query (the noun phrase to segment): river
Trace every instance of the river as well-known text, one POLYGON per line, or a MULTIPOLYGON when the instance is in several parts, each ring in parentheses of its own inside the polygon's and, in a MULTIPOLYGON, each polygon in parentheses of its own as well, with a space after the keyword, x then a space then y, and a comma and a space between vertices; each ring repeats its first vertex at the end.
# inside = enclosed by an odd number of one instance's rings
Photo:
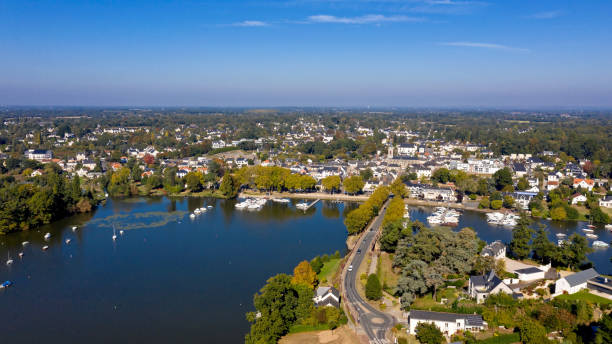
MULTIPOLYGON (((295 200, 290 204, 268 203, 261 211, 255 212, 235 209, 233 200, 190 198, 172 199, 161 197, 153 198, 111 199, 92 214, 71 217, 34 231, 0 236, 0 281, 9 280, 15 282, 12 287, 0 291, 0 333, 5 343, 30 343, 34 342, 63 343, 69 342, 106 343, 111 341, 161 343, 170 342, 241 343, 250 326, 243 315, 253 309, 252 297, 265 283, 266 279, 280 272, 291 273, 297 263, 320 254, 345 253, 346 229, 342 222, 345 213, 357 204, 321 201, 305 212, 295 208, 295 200), (193 221, 187 216, 195 209, 209 205, 213 207, 193 221), (15 261, 11 266, 4 265, 8 252, 15 261), (47 231, 53 235, 47 242, 42 237, 47 231), (112 240, 114 226, 118 237, 116 241, 112 240), (22 247, 22 241, 30 241, 29 245, 22 247), (50 246, 46 252, 41 249, 44 245, 50 246), (24 252, 23 258, 18 258, 18 252, 24 252)), ((484 214, 464 210, 458 228, 473 227, 481 238, 489 242, 499 239, 509 243, 512 229, 487 225, 484 214)), ((549 228, 551 240, 556 240, 555 234, 559 232, 570 234, 585 227, 586 223, 542 221, 549 228)), ((599 273, 612 274, 612 265, 609 261, 611 250, 598 250, 589 255, 599 273)), ((411 218, 425 222, 433 208, 415 207, 410 210, 411 218)), ((594 230, 604 242, 612 241, 612 234, 601 228, 594 230)))
POLYGON ((190 198, 186 199, 148 198, 136 199, 110 200, 92 215, 72 217, 34 231, 0 236, 0 281, 11 280, 15 285, 0 292, 0 334, 3 343, 80 343, 134 342, 163 343, 172 342, 241 343, 250 328, 244 313, 253 310, 252 297, 265 283, 266 279, 278 273, 289 273, 302 260, 321 254, 346 253, 346 229, 342 222, 345 207, 342 203, 320 202, 306 212, 297 209, 291 204, 268 203, 260 212, 240 211, 234 208, 235 201, 190 198), (193 221, 187 216, 196 208, 207 205, 214 207, 193 221), (7 249, 15 263, 6 266, 7 249), (53 234, 47 243, 42 237, 47 231, 53 234), (118 238, 112 242, 114 224, 118 238), (22 247, 22 241, 30 241, 30 245, 22 247), (43 245, 49 245, 47 252, 42 250, 43 245), (72 232, 73 224, 80 228, 72 232), (25 253, 21 260, 18 252, 25 253))

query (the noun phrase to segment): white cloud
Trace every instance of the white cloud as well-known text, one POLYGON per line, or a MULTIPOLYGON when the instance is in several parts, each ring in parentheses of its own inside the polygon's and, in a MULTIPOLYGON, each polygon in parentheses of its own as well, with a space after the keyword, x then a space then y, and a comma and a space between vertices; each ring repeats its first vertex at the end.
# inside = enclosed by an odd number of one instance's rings
POLYGON ((378 14, 374 14, 354 17, 339 17, 331 15, 326 15, 323 14, 319 15, 314 15, 307 18, 309 23, 326 23, 349 24, 376 24, 388 22, 419 22, 424 20, 421 18, 410 17, 401 15, 391 16, 387 16, 378 14))
POLYGON ((269 24, 265 22, 261 21, 250 20, 246 20, 244 21, 232 24, 233 26, 248 27, 259 27, 268 26, 269 24))
POLYGON ((560 10, 556 10, 552 11, 549 11, 536 13, 529 16, 527 16, 527 18, 536 19, 551 19, 556 18, 561 16, 565 13, 564 12, 560 10))
POLYGON ((443 42, 438 44, 445 46, 462 47, 478 48, 491 49, 511 51, 529 52, 529 49, 520 48, 508 46, 500 44, 490 43, 474 42, 470 42, 460 41, 458 42, 443 42))

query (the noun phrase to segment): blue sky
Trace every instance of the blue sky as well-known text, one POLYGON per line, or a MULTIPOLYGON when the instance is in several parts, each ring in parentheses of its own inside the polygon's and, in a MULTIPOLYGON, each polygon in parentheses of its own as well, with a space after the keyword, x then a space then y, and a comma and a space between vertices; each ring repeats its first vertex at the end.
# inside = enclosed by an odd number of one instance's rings
POLYGON ((385 0, 114 1, 21 1, 0 0, 0 105, 102 105, 261 106, 509 106, 524 107, 547 106, 612 107, 612 1, 557 1, 385 0))

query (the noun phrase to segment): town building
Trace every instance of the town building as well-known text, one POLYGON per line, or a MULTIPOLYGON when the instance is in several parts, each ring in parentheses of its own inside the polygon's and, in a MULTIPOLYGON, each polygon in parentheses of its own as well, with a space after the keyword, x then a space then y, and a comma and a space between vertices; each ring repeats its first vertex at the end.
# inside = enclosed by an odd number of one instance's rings
POLYGON ((481 315, 461 314, 415 310, 410 310, 408 333, 414 335, 416 334, 416 328, 419 323, 430 323, 436 325, 445 336, 450 336, 459 331, 464 331, 468 330, 474 332, 485 329, 486 325, 481 315))
POLYGON ((315 297, 312 299, 317 307, 325 306, 329 306, 338 308, 340 305, 340 293, 336 288, 332 287, 321 286, 316 289, 315 293, 315 297))
POLYGON ((488 274, 484 275, 471 276, 469 280, 468 293, 472 298, 476 299, 477 303, 483 303, 490 295, 500 293, 512 294, 513 292, 511 288, 491 270, 488 274))
POLYGON ((481 254, 482 257, 490 256, 497 260, 498 259, 503 258, 507 255, 506 254, 507 249, 505 244, 504 244, 499 240, 497 240, 487 245, 482 249, 481 254))
POLYGON ((25 151, 25 156, 27 159, 39 161, 40 162, 47 161, 53 158, 53 154, 51 150, 32 149, 25 151))

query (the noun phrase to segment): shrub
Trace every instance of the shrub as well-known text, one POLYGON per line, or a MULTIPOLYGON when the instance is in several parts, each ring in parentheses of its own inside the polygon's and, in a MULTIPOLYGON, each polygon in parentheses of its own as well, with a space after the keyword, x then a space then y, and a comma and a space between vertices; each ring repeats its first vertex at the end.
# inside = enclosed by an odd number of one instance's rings
POLYGON ((378 278, 375 274, 370 274, 367 279, 366 288, 365 292, 366 296, 369 300, 379 300, 382 296, 382 288, 380 282, 378 278))

